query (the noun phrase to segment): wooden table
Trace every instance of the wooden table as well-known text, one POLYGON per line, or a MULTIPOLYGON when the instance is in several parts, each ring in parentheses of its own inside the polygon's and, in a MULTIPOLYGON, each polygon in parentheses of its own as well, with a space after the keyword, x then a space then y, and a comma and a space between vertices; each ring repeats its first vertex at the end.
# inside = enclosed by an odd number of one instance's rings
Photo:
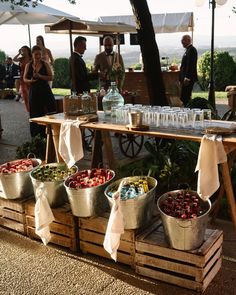
MULTIPOLYGON (((109 167, 114 170, 116 166, 116 162, 113 154, 112 143, 109 132, 137 134, 150 137, 156 137, 169 139, 188 140, 194 141, 200 143, 202 136, 201 132, 193 130, 185 130, 177 129, 173 130, 156 128, 151 128, 147 131, 135 131, 127 129, 126 125, 112 123, 108 118, 105 118, 103 112, 99 112, 99 122, 88 122, 80 124, 81 128, 88 128, 95 131, 92 159, 92 167, 96 167, 102 160, 102 155, 105 155, 108 160, 109 167), (103 142, 104 150, 102 150, 101 137, 103 142)), ((223 186, 221 186, 220 192, 221 196, 225 190, 228 202, 233 223, 236 231, 236 204, 232 187, 230 171, 236 151, 236 134, 234 134, 223 137, 223 144, 229 161, 221 164, 223 182, 223 186)), ((62 160, 58 152, 60 125, 65 119, 63 114, 57 114, 52 116, 47 116, 30 119, 33 122, 47 126, 47 141, 46 162, 49 162, 49 153, 52 146, 51 142, 53 142, 57 160, 58 162, 62 160)))

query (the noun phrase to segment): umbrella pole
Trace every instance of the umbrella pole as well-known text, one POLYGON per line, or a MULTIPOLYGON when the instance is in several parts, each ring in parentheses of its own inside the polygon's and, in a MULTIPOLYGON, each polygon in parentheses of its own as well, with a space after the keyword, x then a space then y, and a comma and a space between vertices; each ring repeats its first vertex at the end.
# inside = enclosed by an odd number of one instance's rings
POLYGON ((27 27, 28 25, 28 32, 29 42, 29 46, 31 50, 31 37, 30 26, 28 23, 27 27))
POLYGON ((72 37, 72 24, 70 20, 69 34, 70 46, 70 51, 72 57, 73 52, 72 37))

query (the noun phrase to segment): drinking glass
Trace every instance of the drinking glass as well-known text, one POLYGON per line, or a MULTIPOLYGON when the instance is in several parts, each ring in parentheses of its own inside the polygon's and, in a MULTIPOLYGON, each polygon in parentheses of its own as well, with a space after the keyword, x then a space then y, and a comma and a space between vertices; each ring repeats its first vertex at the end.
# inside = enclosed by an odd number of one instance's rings
POLYGON ((204 126, 204 118, 203 111, 201 110, 199 111, 195 111, 194 114, 193 121, 193 125, 195 129, 202 129, 204 126))
POLYGON ((182 128, 186 128, 188 124, 188 117, 187 112, 178 112, 177 117, 178 115, 178 127, 182 128))

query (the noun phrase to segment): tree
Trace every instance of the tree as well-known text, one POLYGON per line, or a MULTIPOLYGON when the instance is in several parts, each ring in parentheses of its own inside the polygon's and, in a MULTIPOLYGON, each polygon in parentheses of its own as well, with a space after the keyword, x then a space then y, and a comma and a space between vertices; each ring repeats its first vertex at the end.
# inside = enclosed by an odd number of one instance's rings
POLYGON ((4 51, 0 50, 0 64, 4 63, 6 59, 6 53, 4 51))
POLYGON ((60 88, 70 88, 70 83, 69 66, 69 62, 68 58, 56 58, 54 64, 54 72, 53 87, 60 88))
POLYGON ((147 83, 151 105, 164 105, 168 104, 166 99, 165 92, 165 88, 162 76, 160 60, 159 51, 156 42, 155 38, 155 34, 152 23, 151 16, 146 0, 141 1, 139 0, 130 0, 130 1, 136 21, 136 27, 142 55, 144 67, 144 72, 147 79, 147 83))
MULTIPOLYGON (((130 4, 131 4, 136 21, 136 26, 143 60, 144 68, 144 72, 146 76, 148 89, 150 100, 150 104, 155 105, 164 105, 168 104, 166 99, 165 92, 165 88, 162 76, 160 61, 159 51, 155 39, 155 34, 152 23, 151 16, 147 3, 147 0, 139 1, 141 0, 130 0, 130 4)), ((32 1, 22 0, 0 0, 0 1, 5 2, 10 2, 15 5, 28 6, 30 1, 33 6, 36 6, 38 2, 43 2, 43 0, 36 0, 32 1)), ((75 3, 75 0, 67 0, 71 3, 75 3)))
MULTIPOLYGON (((215 51, 214 56, 215 79, 215 89, 219 91, 224 91, 226 86, 235 83, 236 73, 236 65, 234 61, 232 56, 230 56, 228 52, 215 51)), ((210 78, 210 51, 207 51, 199 58, 198 63, 199 83, 201 87, 203 90, 207 90, 209 84, 210 78)))

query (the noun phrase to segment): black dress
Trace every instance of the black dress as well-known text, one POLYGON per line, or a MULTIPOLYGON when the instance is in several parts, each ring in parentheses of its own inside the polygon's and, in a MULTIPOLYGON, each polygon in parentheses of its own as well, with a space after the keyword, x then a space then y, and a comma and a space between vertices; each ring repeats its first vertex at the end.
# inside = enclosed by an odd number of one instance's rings
MULTIPOLYGON (((56 102, 53 94, 49 85, 47 81, 39 79, 31 84, 29 92, 29 106, 30 110, 29 113, 31 118, 43 116, 49 113, 56 113, 56 102)), ((34 123, 30 123, 30 128, 31 136, 33 137, 39 134, 45 138, 45 127, 34 123)), ((45 62, 41 61, 42 65, 38 73, 42 75, 48 75, 46 66, 45 62)), ((29 66, 27 77, 30 80, 33 76, 33 63, 31 62, 29 66)))

